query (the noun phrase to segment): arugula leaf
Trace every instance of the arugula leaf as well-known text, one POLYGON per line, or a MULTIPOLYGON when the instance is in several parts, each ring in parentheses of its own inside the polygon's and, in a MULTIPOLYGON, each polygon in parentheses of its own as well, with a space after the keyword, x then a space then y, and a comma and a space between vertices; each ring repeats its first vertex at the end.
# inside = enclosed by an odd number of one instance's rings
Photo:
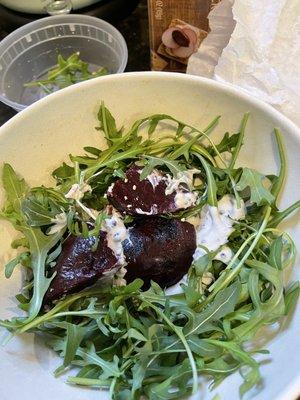
MULTIPOLYGON (((16 322, 16 326, 20 326, 29 322, 37 316, 40 310, 44 296, 52 279, 45 277, 45 266, 48 253, 57 243, 61 239, 62 233, 58 233, 47 237, 39 228, 31 228, 27 223, 25 215, 22 212, 22 204, 24 197, 28 190, 28 187, 24 180, 19 178, 10 165, 5 164, 3 171, 3 185, 5 189, 7 201, 10 207, 10 212, 3 213, 3 217, 12 223, 16 229, 22 232, 29 246, 31 257, 31 268, 34 276, 33 285, 33 294, 29 304, 28 314, 26 318, 16 322)), ((8 271, 9 276, 13 265, 11 265, 8 271)))
POLYGON ((250 190, 250 201, 257 204, 259 206, 267 204, 273 205, 274 201, 274 197, 270 191, 264 186, 263 181, 267 179, 264 175, 253 169, 245 167, 239 180, 237 184, 237 189, 240 193, 247 188, 250 190))
POLYGON ((183 330, 185 336, 198 334, 204 332, 207 328, 207 324, 215 321, 220 319, 228 314, 233 311, 238 300, 241 288, 240 283, 237 281, 232 285, 218 292, 213 302, 202 312, 196 315, 195 318, 186 325, 183 330))
POLYGON ((68 366, 73 360, 81 343, 82 340, 86 333, 86 328, 74 324, 68 323, 67 324, 66 341, 66 345, 64 355, 64 359, 63 363, 64 367, 68 366))
POLYGON ((107 379, 113 377, 117 377, 121 375, 121 372, 118 366, 119 359, 116 355, 113 357, 113 361, 107 361, 103 359, 97 355, 93 344, 91 342, 86 349, 79 348, 77 351, 77 355, 87 364, 98 365, 102 370, 101 379, 107 379))
POLYGON ((52 189, 50 189, 43 187, 31 189, 28 194, 22 201, 21 208, 22 213, 26 220, 26 223, 31 226, 45 226, 52 224, 57 214, 59 214, 63 212, 69 208, 69 204, 65 198, 62 194, 52 189))
POLYGON ((63 182, 68 179, 74 176, 74 167, 72 167, 63 162, 62 166, 61 166, 57 168, 53 171, 52 175, 59 183, 63 182))
POLYGON ((16 266, 25 262, 28 262, 30 259, 30 253, 28 252, 22 252, 16 257, 7 263, 5 267, 5 276, 8 280, 10 278, 16 266))
POLYGON ((104 133, 106 139, 109 146, 113 143, 115 138, 120 138, 122 134, 122 130, 118 130, 116 127, 115 119, 114 119, 109 110, 105 107, 104 102, 102 102, 98 113, 98 119, 100 124, 100 128, 104 133))
MULTIPOLYGON (((240 133, 230 135, 229 132, 226 132, 223 137, 221 141, 216 146, 216 147, 220 154, 226 151, 231 152, 233 148, 235 148, 237 144, 240 133)), ((212 152, 215 157, 217 154, 215 150, 213 149, 212 148, 212 152)))
POLYGON ((57 61, 57 65, 53 68, 49 70, 47 75, 47 79, 40 80, 29 82, 24 84, 24 87, 30 87, 39 86, 47 93, 51 93, 56 90, 64 88, 71 85, 82 81, 87 80, 100 76, 106 75, 108 72, 106 68, 101 67, 97 70, 93 72, 89 72, 89 64, 79 59, 79 52, 77 52, 72 54, 65 60, 60 53, 58 56, 57 61))
POLYGON ((199 154, 195 154, 200 161, 204 169, 206 174, 207 184, 207 203, 211 206, 217 207, 217 199, 216 195, 217 189, 216 183, 211 169, 209 165, 203 157, 199 154))
POLYGON ((300 293, 300 286, 299 282, 296 282, 290 285, 290 287, 286 290, 285 297, 285 313, 283 314, 287 315, 294 309, 298 301, 300 293))
POLYGON ((2 178, 3 188, 5 189, 7 200, 12 207, 15 212, 18 213, 20 212, 21 206, 22 201, 28 190, 29 189, 24 179, 23 178, 19 178, 13 169, 10 164, 4 163, 2 173, 2 178))
POLYGON ((148 163, 143 169, 140 175, 140 179, 142 180, 146 179, 148 175, 150 175, 153 170, 158 166, 164 166, 168 168, 174 177, 175 177, 181 172, 184 170, 179 163, 179 162, 165 158, 160 158, 152 156, 145 156, 145 157, 148 161, 148 163))

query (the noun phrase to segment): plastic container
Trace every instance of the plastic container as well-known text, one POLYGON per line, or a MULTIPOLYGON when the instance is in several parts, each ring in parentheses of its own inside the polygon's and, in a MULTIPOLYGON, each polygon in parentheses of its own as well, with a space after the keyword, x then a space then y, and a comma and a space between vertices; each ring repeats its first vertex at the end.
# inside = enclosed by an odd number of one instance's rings
POLYGON ((110 74, 123 72, 127 63, 128 53, 126 43, 120 32, 110 24, 102 20, 89 16, 71 14, 47 17, 28 24, 18 29, 6 37, 0 44, 0 100, 18 111, 47 95, 40 87, 24 87, 25 83, 45 78, 48 71, 56 65, 58 53, 66 57, 78 51, 82 60, 90 64, 91 70, 101 67, 107 68, 110 74))

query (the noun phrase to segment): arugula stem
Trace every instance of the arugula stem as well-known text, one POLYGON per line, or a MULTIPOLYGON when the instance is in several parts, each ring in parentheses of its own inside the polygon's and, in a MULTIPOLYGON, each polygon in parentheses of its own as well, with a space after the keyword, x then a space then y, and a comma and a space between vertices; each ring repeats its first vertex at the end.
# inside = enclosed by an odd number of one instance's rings
POLYGON ((103 294, 103 290, 99 289, 98 290, 94 289, 96 290, 92 290, 75 294, 70 296, 65 299, 60 301, 48 312, 47 313, 35 318, 35 319, 17 330, 17 333, 22 333, 27 331, 30 329, 34 328, 43 323, 56 317, 56 313, 61 310, 71 305, 72 303, 80 298, 91 296, 91 297, 96 295, 103 294))
POLYGON ((180 147, 174 151, 169 155, 169 157, 171 160, 175 160, 177 158, 182 155, 182 147, 184 147, 184 145, 187 149, 191 148, 191 147, 202 135, 202 133, 199 133, 186 142, 180 145, 180 147))
POLYGON ((221 117, 220 115, 216 117, 207 125, 207 127, 202 131, 207 134, 208 133, 217 125, 221 117))
POLYGON ((111 385, 111 381, 109 380, 94 379, 90 378, 74 377, 68 377, 67 381, 68 383, 72 383, 83 386, 95 386, 105 388, 109 388, 111 385))
POLYGON ((117 378, 115 376, 112 380, 109 391, 109 396, 111 400, 113 400, 114 394, 114 389, 116 385, 117 382, 117 378))
POLYGON ((216 184, 211 170, 209 166, 203 157, 199 154, 195 154, 199 159, 205 171, 207 180, 207 203, 211 206, 217 207, 218 205, 216 191, 216 184))
POLYGON ((143 147, 137 147, 132 149, 132 148, 122 152, 118 153, 112 157, 111 158, 109 154, 102 160, 94 166, 92 166, 88 168, 84 171, 84 175, 89 177, 91 173, 92 174, 97 171, 101 168, 106 167, 118 161, 120 161, 124 159, 136 158, 137 154, 142 154, 144 149, 143 147))
POLYGON ((286 177, 287 169, 287 160, 281 131, 277 128, 275 128, 274 133, 275 131, 275 135, 280 161, 280 169, 278 177, 271 189, 271 192, 274 196, 276 201, 282 188, 286 177))
POLYGON ((249 117, 250 113, 246 113, 243 118, 241 125, 240 131, 237 144, 233 151, 231 160, 229 166, 228 165, 229 170, 232 170, 233 169, 240 151, 241 147, 243 143, 245 132, 246 127, 249 117))
POLYGON ((268 225, 269 228, 274 228, 276 227, 286 218, 293 212, 300 208, 300 199, 293 204, 287 208, 283 211, 275 214, 275 215, 270 221, 268 225))

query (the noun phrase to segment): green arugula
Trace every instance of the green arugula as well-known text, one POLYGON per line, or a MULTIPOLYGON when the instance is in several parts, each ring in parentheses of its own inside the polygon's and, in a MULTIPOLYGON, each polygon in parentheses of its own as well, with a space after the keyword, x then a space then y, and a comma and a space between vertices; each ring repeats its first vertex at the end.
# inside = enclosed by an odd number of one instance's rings
POLYGON ((53 68, 48 71, 47 75, 47 79, 38 80, 24 84, 24 87, 32 87, 39 86, 48 94, 56 90, 61 89, 74 84, 77 83, 94 78, 108 74, 107 68, 102 67, 92 73, 89 68, 89 64, 83 61, 79 57, 81 53, 77 52, 72 54, 67 58, 65 60, 61 54, 58 55, 57 61, 57 65, 53 68))
POLYGON ((245 167, 239 180, 237 184, 237 189, 240 193, 247 188, 250 190, 250 201, 260 206, 261 205, 269 204, 272 205, 274 201, 274 197, 270 191, 266 187, 263 182, 267 179, 266 176, 253 169, 245 167))

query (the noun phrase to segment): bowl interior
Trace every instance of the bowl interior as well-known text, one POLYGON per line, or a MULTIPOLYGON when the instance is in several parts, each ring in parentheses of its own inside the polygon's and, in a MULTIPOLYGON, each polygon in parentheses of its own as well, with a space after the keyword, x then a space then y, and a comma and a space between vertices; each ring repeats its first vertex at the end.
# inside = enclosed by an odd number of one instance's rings
MULTIPOLYGON (((281 200, 281 207, 285 207, 300 198, 299 172, 300 168, 300 134, 295 126, 273 109, 227 86, 203 79, 175 74, 157 73, 134 73, 106 77, 82 83, 51 95, 20 113, 0 130, 0 162, 10 162, 15 168, 31 185, 50 184, 49 173, 71 153, 80 153, 83 146, 104 146, 104 140, 96 130, 98 108, 102 99, 116 118, 118 124, 127 126, 138 118, 154 113, 166 113, 203 129, 217 114, 223 116, 212 137, 219 138, 227 131, 236 132, 244 113, 249 111, 251 115, 247 129, 245 143, 239 159, 241 165, 256 168, 267 174, 276 173, 279 168, 272 131, 275 126, 280 127, 284 135, 288 155, 289 169, 284 193, 281 200)), ((8 378, 2 383, 2 393, 6 393, 4 400, 18 397, 22 393, 23 400, 30 400, 37 395, 40 400, 46 400, 52 396, 58 400, 69 398, 79 400, 83 398, 99 399, 99 392, 71 387, 64 384, 62 379, 55 380, 50 372, 59 364, 58 358, 30 335, 23 338, 16 338, 0 351, 1 355, 0 372, 8 378), (47 386, 47 391, 41 392, 38 387, 47 386), (32 376, 36 378, 32 386, 32 376)), ((298 306, 291 321, 286 321, 276 336, 269 331, 259 336, 258 340, 273 338, 266 346, 271 352, 272 362, 265 363, 262 367, 264 386, 255 399, 290 400, 295 397, 300 384, 299 367, 300 342, 299 337, 300 311, 298 306)), ((0 318, 10 317, 15 310, 13 298, 20 285, 20 275, 16 272, 11 280, 4 280, 3 265, 12 255, 9 244, 15 233, 6 223, 0 222, 0 269, 0 318)), ((238 387, 241 382, 239 375, 235 374, 227 379, 212 394, 203 386, 203 399, 211 399, 215 393, 220 393, 225 400, 238 400, 238 387)), ((287 221, 283 227, 296 239, 296 245, 300 248, 299 212, 287 221)), ((290 278, 300 278, 298 257, 294 270, 289 272, 290 278)), ((108 399, 108 394, 101 392, 100 399, 108 399)), ((3 200, 3 193, 0 188, 0 205, 3 200)))

